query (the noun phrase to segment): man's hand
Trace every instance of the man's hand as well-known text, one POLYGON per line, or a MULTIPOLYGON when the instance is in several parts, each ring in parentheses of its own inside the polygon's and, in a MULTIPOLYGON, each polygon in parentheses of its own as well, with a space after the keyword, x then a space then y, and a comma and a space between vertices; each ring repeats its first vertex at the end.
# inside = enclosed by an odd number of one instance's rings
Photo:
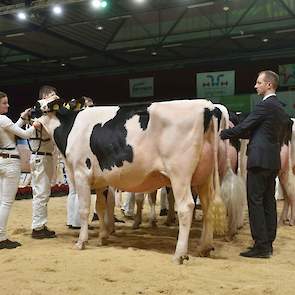
POLYGON ((221 136, 219 137, 223 140, 229 139, 229 138, 226 133, 227 129, 225 129, 221 131, 219 136, 221 136))
POLYGON ((20 117, 22 118, 20 119, 27 120, 29 119, 29 113, 30 115, 31 108, 29 108, 27 109, 21 113, 20 117))
POLYGON ((34 121, 32 125, 35 129, 41 129, 42 124, 40 122, 36 121, 34 121))

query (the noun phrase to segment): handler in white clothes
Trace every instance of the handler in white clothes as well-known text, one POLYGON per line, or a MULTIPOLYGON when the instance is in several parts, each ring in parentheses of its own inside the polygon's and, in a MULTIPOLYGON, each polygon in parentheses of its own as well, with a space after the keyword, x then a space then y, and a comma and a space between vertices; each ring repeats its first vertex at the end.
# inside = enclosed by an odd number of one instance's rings
MULTIPOLYGON (((55 232, 47 228, 47 214, 48 216, 47 207, 51 191, 51 180, 53 173, 53 167, 52 154, 54 149, 53 142, 51 141, 49 136, 42 126, 37 130, 33 137, 30 138, 29 142, 29 146, 32 152, 30 162, 32 179, 31 183, 33 192, 32 225, 32 238, 39 239, 52 238, 56 238, 55 232)), ((56 89, 54 87, 45 85, 40 88, 39 95, 40 100, 46 99, 52 94, 56 93, 56 89)), ((32 112, 32 118, 34 115, 32 112)))
POLYGON ((29 109, 22 113, 20 119, 15 124, 4 114, 8 112, 9 105, 6 93, 0 91, 0 249, 10 249, 15 248, 21 245, 19 242, 8 240, 6 233, 6 227, 11 207, 14 201, 20 179, 21 170, 20 167, 20 158, 19 153, 16 147, 16 141, 15 136, 18 136, 22 138, 28 138, 32 136, 35 131, 35 127, 33 126, 26 130, 21 128, 25 123, 24 119, 28 116, 29 109))

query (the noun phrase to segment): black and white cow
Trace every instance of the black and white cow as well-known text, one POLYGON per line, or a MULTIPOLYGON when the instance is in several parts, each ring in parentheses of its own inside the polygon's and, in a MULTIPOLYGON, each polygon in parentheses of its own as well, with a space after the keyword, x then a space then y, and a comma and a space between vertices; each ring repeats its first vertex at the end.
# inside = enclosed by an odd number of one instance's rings
POLYGON ((36 107, 40 109, 43 114, 38 120, 54 140, 65 159, 71 178, 75 185, 80 203, 81 229, 76 248, 83 249, 88 237, 88 230, 87 225, 90 203, 90 188, 96 189, 98 198, 97 212, 100 218, 100 242, 109 236, 104 221, 105 198, 101 196, 100 190, 110 185, 124 191, 137 192, 152 191, 163 186, 172 186, 179 219, 179 233, 174 260, 181 264, 187 258, 188 242, 194 204, 190 186, 198 190, 204 214, 203 229, 201 239, 200 256, 208 256, 213 248, 213 230, 224 234, 225 228, 225 212, 220 195, 220 189, 217 159, 218 130, 214 104, 206 100, 179 100, 127 106, 102 106, 89 108, 79 111, 70 111, 62 107, 62 102, 55 94, 48 99, 39 101, 36 107))

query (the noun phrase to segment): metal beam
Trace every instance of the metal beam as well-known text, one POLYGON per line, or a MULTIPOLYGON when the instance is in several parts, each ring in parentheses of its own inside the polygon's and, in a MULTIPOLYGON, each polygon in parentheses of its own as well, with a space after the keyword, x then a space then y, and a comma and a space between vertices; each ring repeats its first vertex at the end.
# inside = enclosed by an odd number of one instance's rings
POLYGON ((174 23, 169 29, 166 33, 161 39, 158 44, 159 45, 163 44, 166 39, 171 33, 183 18, 184 16, 187 12, 188 8, 186 7, 180 14, 177 19, 174 23))
MULTIPOLYGON (((83 44, 78 41, 68 37, 64 35, 61 35, 55 32, 41 27, 43 26, 32 22, 27 22, 27 27, 32 31, 41 31, 51 36, 66 42, 72 45, 76 46, 89 52, 96 53, 113 60, 120 63, 127 64, 129 63, 125 60, 115 56, 108 52, 104 50, 100 50, 100 49, 83 44)), ((5 15, 6 18, 10 19, 13 17, 10 15, 5 15)))
POLYGON ((277 0, 281 5, 291 16, 295 18, 295 12, 282 0, 277 0))

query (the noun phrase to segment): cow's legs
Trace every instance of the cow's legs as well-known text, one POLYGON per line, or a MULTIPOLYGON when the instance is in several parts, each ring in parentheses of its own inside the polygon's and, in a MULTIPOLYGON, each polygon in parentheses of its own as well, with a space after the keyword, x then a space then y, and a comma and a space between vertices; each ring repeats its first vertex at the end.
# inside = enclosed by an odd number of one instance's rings
POLYGON ((106 206, 106 198, 104 194, 103 195, 103 190, 96 190, 96 212, 98 213, 99 219, 99 231, 98 246, 101 246, 105 244, 108 237, 108 231, 106 222, 105 217, 106 211, 107 213, 106 206))
POLYGON ((136 210, 136 214, 134 220, 134 222, 132 228, 134 229, 138 229, 140 224, 142 223, 142 211, 144 199, 144 193, 135 193, 136 210))
POLYGON ((91 197, 91 193, 89 185, 85 185, 86 181, 82 180, 78 182, 76 182, 76 188, 79 200, 79 208, 81 227, 80 231, 79 238, 74 247, 80 250, 81 250, 85 248, 85 243, 88 239, 88 222, 90 209, 91 197), (78 184, 81 183, 82 185, 78 184))
POLYGON ((148 194, 148 199, 150 207, 150 218, 149 223, 151 227, 156 227, 157 225, 156 211, 155 208, 156 202, 157 190, 148 194))
POLYGON ((193 199, 191 191, 190 183, 186 183, 179 179, 171 179, 172 187, 174 193, 177 210, 178 214, 179 222, 179 231, 177 244, 175 253, 173 259, 177 263, 182 264, 184 259, 188 259, 187 252, 188 254, 188 241, 191 224, 194 205, 193 199))
POLYGON ((115 198, 115 189, 111 187, 108 187, 107 199, 106 200, 107 204, 107 208, 105 216, 105 221, 108 231, 109 234, 111 234, 115 232, 114 221, 114 216, 115 198))
POLYGON ((165 224, 165 225, 169 226, 173 224, 175 224, 176 220, 174 204, 175 202, 174 198, 173 191, 171 188, 167 188, 167 193, 168 207, 168 211, 167 218, 165 224))
POLYGON ((210 176, 207 182, 198 188, 199 195, 203 212, 203 227, 201 236, 200 253, 199 251, 200 256, 205 257, 209 256, 211 250, 214 250, 213 243, 213 223, 212 216, 210 216, 209 211, 212 193, 213 192, 212 177, 213 176, 210 176))

